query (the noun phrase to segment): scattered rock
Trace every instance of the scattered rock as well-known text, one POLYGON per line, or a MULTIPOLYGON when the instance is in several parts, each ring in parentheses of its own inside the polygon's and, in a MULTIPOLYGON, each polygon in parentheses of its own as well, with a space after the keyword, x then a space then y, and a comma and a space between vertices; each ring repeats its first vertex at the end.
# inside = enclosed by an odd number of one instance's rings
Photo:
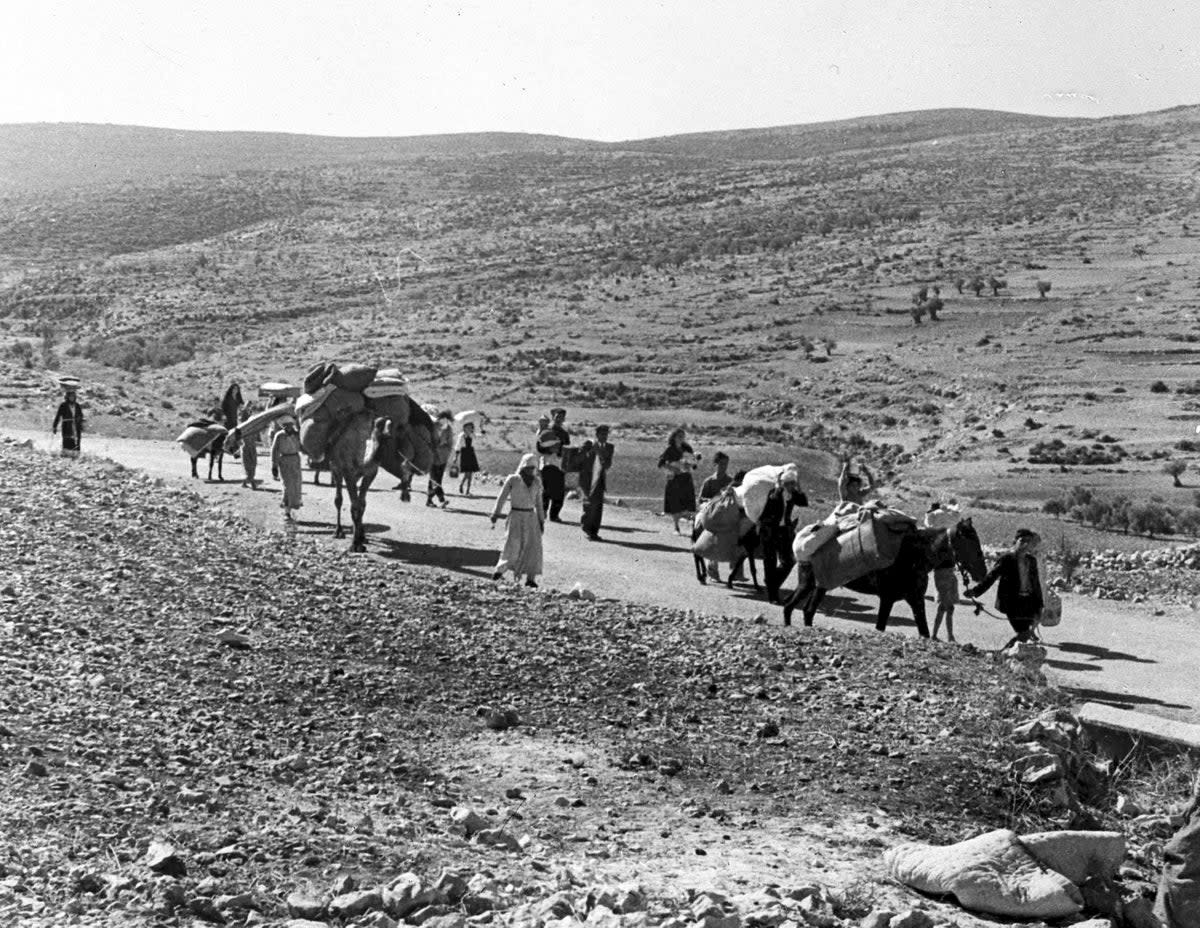
POLYGON ((153 872, 173 877, 183 877, 187 875, 187 867, 172 845, 156 841, 151 843, 144 858, 145 865, 153 872))

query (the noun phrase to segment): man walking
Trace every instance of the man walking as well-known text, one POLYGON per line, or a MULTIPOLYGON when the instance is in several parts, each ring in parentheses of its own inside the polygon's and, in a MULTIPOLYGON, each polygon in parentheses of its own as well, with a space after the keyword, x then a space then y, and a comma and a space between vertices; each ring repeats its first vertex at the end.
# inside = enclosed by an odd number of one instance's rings
POLYGON ((580 473, 580 486, 583 502, 583 512, 581 518, 581 528, 589 540, 600 541, 599 531, 602 522, 607 473, 612 464, 614 448, 608 441, 610 428, 604 424, 595 428, 595 440, 584 454, 584 465, 580 473))
POLYGON ((68 390, 63 401, 58 408, 52 426, 52 433, 57 432, 61 423, 62 431, 62 455, 67 456, 73 456, 79 454, 84 421, 82 406, 77 402, 76 393, 72 390, 68 390))
POLYGON ((538 450, 542 455, 541 480, 545 505, 549 521, 561 522, 560 514, 565 500, 565 477, 562 468, 563 449, 570 444, 570 436, 564 425, 566 410, 560 406, 550 410, 552 422, 550 426, 538 436, 538 450))

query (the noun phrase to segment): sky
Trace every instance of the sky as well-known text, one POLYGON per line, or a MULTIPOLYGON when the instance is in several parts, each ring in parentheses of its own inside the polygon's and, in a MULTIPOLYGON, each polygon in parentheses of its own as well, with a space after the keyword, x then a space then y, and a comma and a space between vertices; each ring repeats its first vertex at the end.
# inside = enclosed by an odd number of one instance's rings
POLYGON ((532 132, 613 141, 699 131, 773 126, 941 107, 968 107, 1062 116, 1107 116, 1200 102, 1200 3, 1153 0, 685 0, 489 0, 438 3, 415 0, 156 0, 9 0, 0 7, 0 122, 97 122, 197 129, 393 136, 482 131, 532 132))

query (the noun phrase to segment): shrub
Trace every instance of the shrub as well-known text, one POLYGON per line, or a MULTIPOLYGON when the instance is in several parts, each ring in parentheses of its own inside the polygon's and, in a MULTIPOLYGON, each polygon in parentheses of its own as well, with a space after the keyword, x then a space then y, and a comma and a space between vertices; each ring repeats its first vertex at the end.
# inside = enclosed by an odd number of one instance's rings
POLYGON ((1051 289, 1051 281, 1039 280, 1035 283, 1041 299, 1045 299, 1047 294, 1051 289))
POLYGON ((1170 392, 1169 388, 1162 380, 1158 380, 1150 385, 1150 392, 1158 394, 1170 392))
POLYGON ((1183 487, 1179 477, 1187 470, 1188 465, 1186 461, 1176 459, 1172 459, 1163 465, 1162 472, 1173 478, 1173 487, 1183 487))

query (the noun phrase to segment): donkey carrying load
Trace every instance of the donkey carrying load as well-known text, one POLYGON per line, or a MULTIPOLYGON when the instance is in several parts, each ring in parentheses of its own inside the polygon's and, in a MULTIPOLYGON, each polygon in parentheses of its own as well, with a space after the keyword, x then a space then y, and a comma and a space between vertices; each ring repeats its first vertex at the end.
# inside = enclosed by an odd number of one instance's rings
MULTIPOLYGON (((908 603, 920 637, 929 637, 925 606, 925 596, 931 571, 936 568, 954 567, 978 583, 986 574, 986 565, 978 534, 969 517, 947 528, 918 528, 911 518, 906 525, 896 518, 887 529, 873 522, 878 516, 865 506, 858 524, 817 548, 807 559, 798 556, 799 577, 796 590, 783 605, 783 624, 790 625, 794 610, 801 607, 805 625, 810 626, 827 590, 841 586, 880 598, 876 629, 884 632, 896 601, 908 603), (892 532, 890 537, 880 534, 881 530, 892 532)), ((804 540, 798 537, 797 548, 804 540)))

